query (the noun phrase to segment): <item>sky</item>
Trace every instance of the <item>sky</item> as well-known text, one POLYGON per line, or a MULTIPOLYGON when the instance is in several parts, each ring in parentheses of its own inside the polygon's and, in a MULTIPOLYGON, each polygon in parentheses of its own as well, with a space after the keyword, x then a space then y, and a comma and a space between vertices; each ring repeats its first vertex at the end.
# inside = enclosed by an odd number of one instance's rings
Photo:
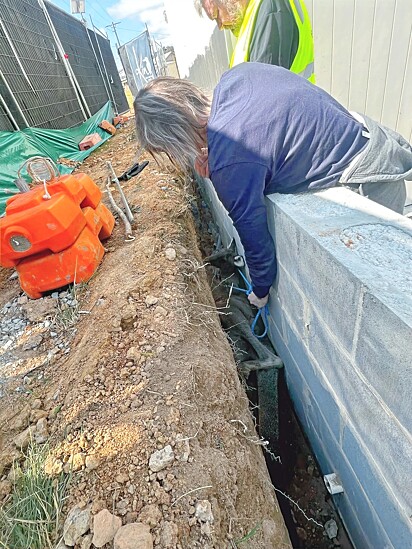
MULTIPOLYGON (((86 10, 85 17, 90 24, 90 15, 96 28, 106 32, 113 48, 116 43, 116 38, 112 30, 105 27, 113 22, 119 23, 116 27, 119 38, 121 44, 128 42, 145 30, 146 23, 152 36, 164 45, 169 45, 171 42, 165 17, 165 8, 162 0, 86 0, 86 10)), ((51 2, 61 8, 70 14, 70 0, 51 0, 51 2)))

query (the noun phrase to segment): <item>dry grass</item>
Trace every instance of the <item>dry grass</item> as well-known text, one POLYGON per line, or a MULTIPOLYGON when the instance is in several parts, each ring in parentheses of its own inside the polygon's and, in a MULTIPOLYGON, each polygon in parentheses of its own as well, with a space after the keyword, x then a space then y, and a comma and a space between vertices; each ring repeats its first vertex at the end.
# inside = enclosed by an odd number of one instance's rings
POLYGON ((33 444, 28 449, 25 463, 22 468, 17 464, 13 465, 15 482, 12 494, 0 510, 0 548, 5 549, 54 549, 60 525, 61 513, 66 490, 70 479, 69 474, 53 479, 45 474, 44 465, 48 452, 47 446, 40 447, 33 444))

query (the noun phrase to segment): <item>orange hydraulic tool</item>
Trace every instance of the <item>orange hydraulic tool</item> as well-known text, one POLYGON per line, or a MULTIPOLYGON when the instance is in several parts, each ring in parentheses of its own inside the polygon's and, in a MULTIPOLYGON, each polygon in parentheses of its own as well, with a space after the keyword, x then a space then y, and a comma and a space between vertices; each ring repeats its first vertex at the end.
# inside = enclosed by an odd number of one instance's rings
POLYGON ((16 195, 7 201, 6 214, 0 221, 0 264, 5 267, 15 267, 19 273, 21 286, 31 298, 39 298, 43 292, 55 289, 73 282, 85 281, 91 277, 102 259, 105 250, 99 241, 110 236, 114 226, 114 219, 111 213, 101 202, 102 193, 90 177, 85 174, 80 173, 75 175, 66 175, 53 178, 47 185, 38 185, 29 191, 16 195))

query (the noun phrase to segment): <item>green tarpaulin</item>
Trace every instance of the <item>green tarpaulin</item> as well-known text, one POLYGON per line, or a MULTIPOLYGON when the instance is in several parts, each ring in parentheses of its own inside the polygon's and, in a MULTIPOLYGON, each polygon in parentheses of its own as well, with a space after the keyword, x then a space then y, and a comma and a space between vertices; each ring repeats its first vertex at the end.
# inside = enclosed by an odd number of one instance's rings
POLYGON ((64 130, 47 130, 39 128, 28 128, 21 131, 9 132, 0 132, 0 215, 4 213, 6 199, 19 192, 14 183, 20 166, 29 158, 35 156, 49 157, 56 162, 61 173, 70 173, 74 168, 58 163, 59 158, 77 162, 81 162, 95 149, 112 136, 97 126, 103 120, 113 121, 113 112, 109 102, 100 111, 81 125, 64 130), (92 133, 98 133, 103 140, 87 151, 80 151, 78 145, 85 136, 92 133))

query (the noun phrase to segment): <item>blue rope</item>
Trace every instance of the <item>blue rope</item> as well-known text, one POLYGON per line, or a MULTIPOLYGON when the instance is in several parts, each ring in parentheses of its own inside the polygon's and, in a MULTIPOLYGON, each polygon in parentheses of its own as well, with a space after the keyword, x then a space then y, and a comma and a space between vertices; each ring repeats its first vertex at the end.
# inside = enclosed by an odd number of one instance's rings
MULTIPOLYGON (((268 329, 268 325, 269 309, 267 303, 264 307, 259 309, 252 323, 251 330, 254 336, 258 339, 263 339, 267 335, 268 329), (255 331, 257 323, 261 316, 265 329, 263 334, 258 335, 255 331)), ((244 293, 248 296, 254 291, 251 284, 239 268, 238 271, 242 278, 245 283, 247 289, 242 288, 231 285, 233 289, 244 293)))

